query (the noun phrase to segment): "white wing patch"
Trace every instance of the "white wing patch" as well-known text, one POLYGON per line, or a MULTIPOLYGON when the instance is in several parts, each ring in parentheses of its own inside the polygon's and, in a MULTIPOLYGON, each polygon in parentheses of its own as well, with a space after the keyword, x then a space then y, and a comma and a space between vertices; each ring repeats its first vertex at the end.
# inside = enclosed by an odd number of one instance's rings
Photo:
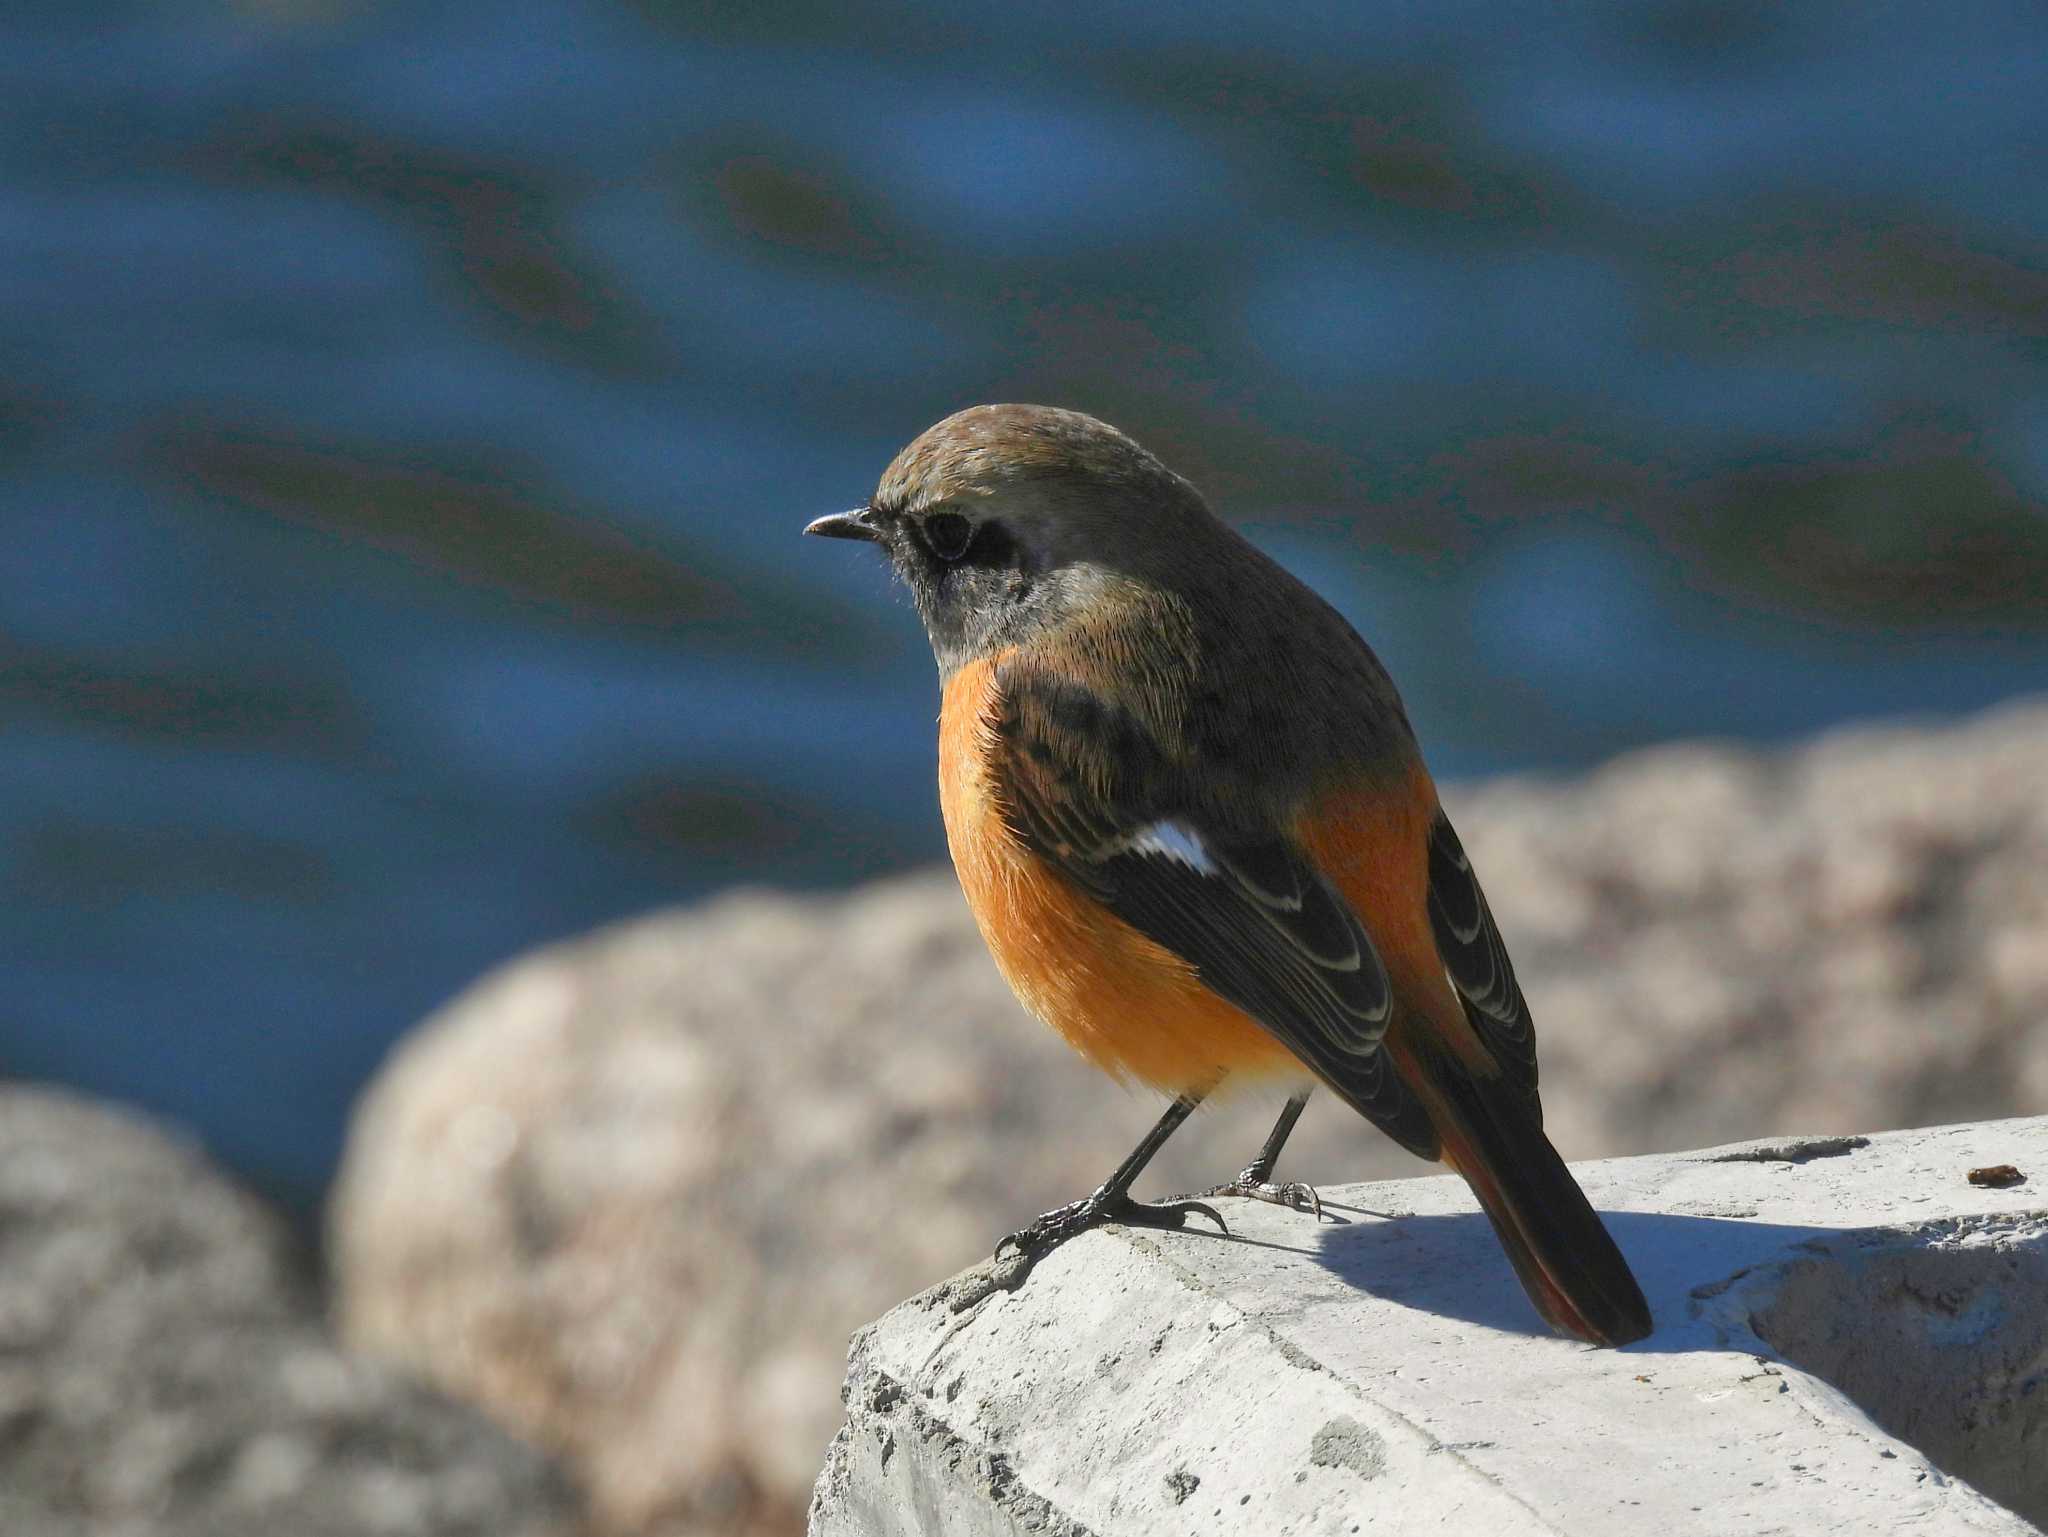
POLYGON ((1146 826, 1126 842, 1125 848, 1132 853, 1161 856, 1206 876, 1218 876, 1223 873, 1203 842, 1199 833, 1182 823, 1170 820, 1163 820, 1146 826))

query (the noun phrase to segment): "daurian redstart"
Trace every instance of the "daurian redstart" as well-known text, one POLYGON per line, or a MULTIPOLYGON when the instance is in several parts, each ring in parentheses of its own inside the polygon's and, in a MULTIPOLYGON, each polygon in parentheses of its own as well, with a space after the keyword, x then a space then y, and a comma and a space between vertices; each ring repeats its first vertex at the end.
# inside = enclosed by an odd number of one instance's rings
POLYGON ((1128 1190, 1147 1160, 1204 1097, 1228 1080, 1279 1079, 1296 1091, 1256 1162, 1227 1190, 1296 1202, 1304 1188, 1267 1182, 1310 1086, 1319 1083, 1421 1158, 1445 1161, 1469 1182, 1537 1310, 1557 1330, 1612 1346, 1649 1334, 1651 1314, 1629 1267, 1543 1132, 1531 1016, 1471 865, 1441 807, 1398 694, 1379 660, 1337 612, 1213 515, 1196 490, 1123 433, 1076 411, 1003 404, 963 410, 932 427, 896 456, 865 507, 813 521, 807 533, 878 543, 913 593, 943 677, 939 792, 952 858, 984 939, 1020 1000, 1096 1066, 1174 1097, 1159 1125, 1099 1189, 1005 1240, 1032 1256, 1101 1221, 1180 1225, 1201 1203, 1138 1204, 1128 1190))

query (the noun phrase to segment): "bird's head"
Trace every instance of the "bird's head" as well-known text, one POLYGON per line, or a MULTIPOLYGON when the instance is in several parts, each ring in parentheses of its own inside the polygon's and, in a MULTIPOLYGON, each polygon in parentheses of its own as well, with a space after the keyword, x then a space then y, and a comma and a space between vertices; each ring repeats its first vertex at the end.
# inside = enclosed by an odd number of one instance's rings
POLYGON ((804 532, 879 544, 914 596, 943 672, 1025 639, 1038 627, 1057 622, 1111 583, 1161 580, 1221 528, 1193 488, 1125 434, 1083 413, 1041 406, 991 405, 962 410, 928 429, 898 454, 863 507, 815 520, 804 532))

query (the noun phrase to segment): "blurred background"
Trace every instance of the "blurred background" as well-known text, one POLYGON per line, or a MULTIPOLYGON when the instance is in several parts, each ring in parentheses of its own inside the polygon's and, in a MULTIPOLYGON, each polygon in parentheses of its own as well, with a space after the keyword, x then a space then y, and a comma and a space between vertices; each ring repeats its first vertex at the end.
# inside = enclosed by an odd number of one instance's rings
MULTIPOLYGON (((10 1533, 791 1537, 834 1431, 848 1333, 1098 1178, 1152 1117, 1022 1019, 971 931, 944 857, 932 783, 937 687, 919 625, 871 553, 799 538, 808 519, 860 502, 900 444, 955 408, 1003 399, 1072 405, 1128 428, 1352 618, 1397 676, 1543 1023, 1547 1126, 1568 1157, 2012 1115, 2048 1105, 2048 39, 2037 4, 1208 4, 594 0, 16 0, 0 11, 0 1081, 0 1523, 10 1533)), ((1313 1105, 1283 1172, 1321 1182, 1422 1171, 1345 1115, 1313 1105)), ((1161 1158, 1159 1189, 1195 1188, 1243 1162, 1268 1106, 1204 1113, 1161 1158)))
POLYGON ((1083 407, 1131 430, 1350 615, 1400 677, 1441 778, 1572 768, 1675 735, 1782 739, 1853 717, 1971 709, 2048 682, 2048 53, 2035 7, 1658 3, 1592 8, 1407 5, 682 4, 656 0, 175 0, 86 6, 22 0, 0 17, 0 968, 0 1072, 76 1085, 175 1117, 263 1189, 310 1213, 331 1175, 350 1102, 395 1037, 487 967, 537 942, 738 882, 820 887, 937 859, 931 665, 913 616, 874 562, 796 537, 807 518, 858 502, 899 444, 960 405, 1022 399, 1083 407))

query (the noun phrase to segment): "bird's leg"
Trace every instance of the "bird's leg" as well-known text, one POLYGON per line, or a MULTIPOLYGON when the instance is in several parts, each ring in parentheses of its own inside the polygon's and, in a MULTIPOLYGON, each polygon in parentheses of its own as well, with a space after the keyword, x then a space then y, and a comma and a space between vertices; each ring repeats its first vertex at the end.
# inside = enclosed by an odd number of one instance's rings
POLYGON ((1109 1222, 1180 1229, 1190 1215, 1203 1214, 1227 1232, 1222 1216, 1199 1200, 1179 1199, 1151 1206, 1130 1199, 1130 1186, 1163 1144, 1200 1103, 1205 1091, 1185 1093, 1175 1099, 1155 1126, 1103 1184, 1085 1198, 1041 1215, 1031 1225, 1005 1236, 996 1247, 999 1259, 1007 1248, 1014 1248, 1027 1266, 1062 1243, 1088 1229, 1109 1222))
POLYGON ((1212 1196, 1239 1195, 1313 1213, 1319 1221, 1322 1213, 1319 1195, 1311 1186, 1298 1182, 1277 1185, 1270 1181, 1279 1156, 1305 1106, 1311 1090, 1305 1088, 1288 1100, 1273 1128, 1255 1158, 1231 1182, 1204 1193, 1212 1196))

